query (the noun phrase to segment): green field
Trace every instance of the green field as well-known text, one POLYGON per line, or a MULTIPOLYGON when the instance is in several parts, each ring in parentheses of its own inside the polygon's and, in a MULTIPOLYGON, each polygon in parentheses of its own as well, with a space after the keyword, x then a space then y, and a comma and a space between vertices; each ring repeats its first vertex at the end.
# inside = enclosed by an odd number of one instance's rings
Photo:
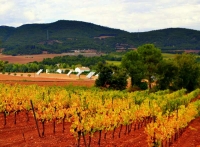
POLYGON ((117 66, 121 65, 121 61, 108 61, 107 59, 106 63, 111 64, 113 64, 117 66))
POLYGON ((176 54, 164 53, 162 53, 163 58, 166 59, 170 59, 174 58, 176 54))

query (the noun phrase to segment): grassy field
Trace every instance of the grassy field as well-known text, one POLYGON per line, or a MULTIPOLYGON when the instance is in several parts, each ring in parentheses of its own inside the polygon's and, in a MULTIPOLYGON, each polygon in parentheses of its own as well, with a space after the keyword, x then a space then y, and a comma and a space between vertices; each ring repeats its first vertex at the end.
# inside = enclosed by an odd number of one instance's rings
POLYGON ((106 61, 106 63, 111 64, 113 64, 117 66, 121 65, 121 61, 106 61))
POLYGON ((173 59, 174 58, 176 54, 164 53, 162 53, 163 58, 166 59, 173 59))

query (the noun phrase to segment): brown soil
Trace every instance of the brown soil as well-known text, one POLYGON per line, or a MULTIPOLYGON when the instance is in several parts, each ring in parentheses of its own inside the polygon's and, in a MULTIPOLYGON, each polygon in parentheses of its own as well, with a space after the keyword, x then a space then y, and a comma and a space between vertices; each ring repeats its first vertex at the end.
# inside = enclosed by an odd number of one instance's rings
POLYGON ((55 86, 53 85, 62 86, 70 85, 81 86, 85 86, 89 87, 94 86, 94 84, 96 77, 91 77, 93 78, 89 79, 84 75, 81 75, 80 78, 75 75, 70 75, 70 77, 65 74, 50 74, 42 73, 39 75, 38 75, 34 73, 17 73, 15 76, 13 73, 9 75, 6 73, 4 74, 0 74, 0 83, 4 83, 13 84, 17 83, 20 84, 36 84, 42 86, 55 86), (29 75, 31 76, 28 76, 29 75))
POLYGON ((16 63, 25 64, 31 62, 37 61, 39 62, 43 60, 45 58, 53 58, 57 56, 61 56, 70 55, 72 56, 82 54, 80 55, 89 56, 101 56, 95 53, 63 53, 61 54, 46 54, 30 55, 17 55, 19 56, 4 55, 0 54, 0 60, 4 61, 8 61, 10 63, 16 63))

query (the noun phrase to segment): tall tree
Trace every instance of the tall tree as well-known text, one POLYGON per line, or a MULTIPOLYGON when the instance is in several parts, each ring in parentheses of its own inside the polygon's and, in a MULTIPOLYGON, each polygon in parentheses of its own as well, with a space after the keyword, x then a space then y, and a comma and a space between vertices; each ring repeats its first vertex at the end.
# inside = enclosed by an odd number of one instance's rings
POLYGON ((98 73, 98 78, 95 82, 95 85, 98 87, 108 87, 110 83, 110 80, 112 76, 112 72, 113 73, 111 68, 107 65, 106 65, 101 62, 99 63, 98 63, 97 67, 97 71, 99 74, 98 73))
POLYGON ((127 53, 123 56, 122 61, 122 67, 124 67, 127 71, 127 72, 131 79, 131 86, 133 87, 135 85, 139 85, 141 82, 142 78, 144 78, 144 67, 140 57, 137 51, 131 51, 127 53))
POLYGON ((161 90, 167 89, 171 89, 173 85, 172 84, 175 78, 176 80, 177 76, 178 68, 174 63, 173 60, 163 60, 158 64, 157 73, 157 78, 156 85, 157 83, 157 88, 161 90))
POLYGON ((4 71, 3 70, 5 66, 4 61, 1 61, 0 59, 0 71, 4 71))
POLYGON ((151 90, 152 77, 155 77, 158 64, 162 61, 162 57, 161 50, 157 48, 152 44, 146 44, 139 47, 138 47, 137 51, 133 51, 129 52, 123 56, 122 62, 122 66, 126 68, 131 78, 131 85, 133 86, 134 84, 138 85, 142 78, 146 78, 148 79, 149 87, 151 90))
POLYGON ((195 55, 191 54, 188 54, 184 53, 180 55, 176 55, 176 56, 174 60, 176 66, 178 67, 177 78, 175 79, 173 84, 175 89, 178 89, 185 88, 190 91, 191 91, 200 86, 200 66, 196 59, 195 55))
POLYGON ((156 72, 158 64, 162 61, 162 57, 161 50, 157 48, 152 44, 147 44, 140 46, 137 50, 140 56, 142 62, 145 69, 145 73, 144 73, 148 80, 149 87, 151 90, 151 85, 153 78, 154 77, 156 76, 156 72))
POLYGON ((95 82, 95 86, 99 87, 112 88, 110 89, 122 90, 126 88, 127 84, 127 73, 121 68, 114 65, 110 65, 101 63, 99 63, 97 67, 97 72, 99 73, 99 77, 98 78, 95 82))

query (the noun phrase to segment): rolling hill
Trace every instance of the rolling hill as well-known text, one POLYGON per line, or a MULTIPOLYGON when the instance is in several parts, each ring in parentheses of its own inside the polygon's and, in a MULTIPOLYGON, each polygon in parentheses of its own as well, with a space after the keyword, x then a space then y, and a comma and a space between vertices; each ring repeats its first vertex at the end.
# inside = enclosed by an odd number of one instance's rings
POLYGON ((16 28, 12 27, 4 26, 0 26, 0 38, 1 42, 0 48, 4 48, 3 53, 6 54, 16 55, 19 54, 39 54, 45 51, 51 53, 57 53, 70 52, 74 50, 93 50, 105 52, 110 52, 118 50, 125 50, 135 48, 143 44, 152 43, 159 47, 163 52, 167 52, 187 49, 190 50, 200 50, 200 31, 187 29, 183 28, 171 28, 146 32, 139 32, 133 33, 117 29, 110 28, 90 23, 78 21, 59 20, 59 21, 47 24, 26 24, 16 28))

